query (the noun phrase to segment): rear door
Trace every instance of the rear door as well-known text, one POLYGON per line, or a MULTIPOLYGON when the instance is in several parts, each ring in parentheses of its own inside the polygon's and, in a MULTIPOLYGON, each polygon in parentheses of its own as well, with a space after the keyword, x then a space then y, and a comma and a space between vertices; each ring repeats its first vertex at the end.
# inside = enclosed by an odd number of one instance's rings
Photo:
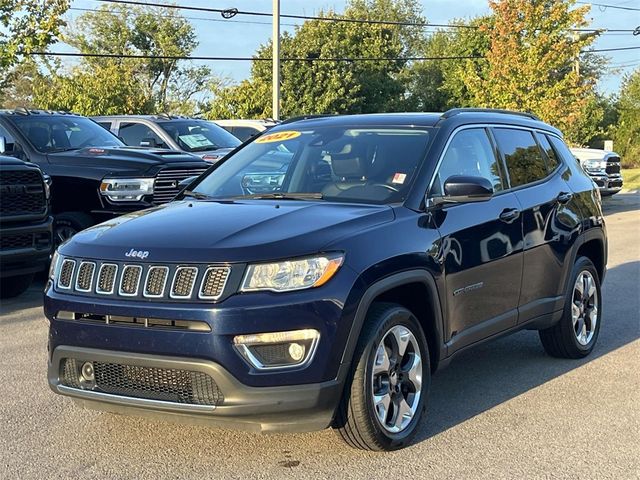
POLYGON ((489 201, 454 205, 445 208, 434 215, 437 227, 442 238, 442 256, 445 274, 446 294, 446 315, 448 326, 446 333, 450 353, 463 347, 516 325, 522 270, 522 229, 519 203, 514 193, 506 191, 507 183, 486 128, 477 127, 463 129, 454 134, 445 150, 431 189, 431 195, 441 195, 445 180, 453 175, 481 176, 489 179, 494 187, 494 195, 489 201))
POLYGON ((571 236, 577 233, 575 220, 567 206, 572 200, 573 195, 563 176, 563 165, 556 157, 546 137, 527 129, 505 128, 493 128, 492 131, 505 164, 511 188, 517 197, 522 209, 523 245, 523 280, 519 303, 519 322, 523 322, 555 311, 562 308, 562 280, 565 267, 564 260, 572 244, 571 236))

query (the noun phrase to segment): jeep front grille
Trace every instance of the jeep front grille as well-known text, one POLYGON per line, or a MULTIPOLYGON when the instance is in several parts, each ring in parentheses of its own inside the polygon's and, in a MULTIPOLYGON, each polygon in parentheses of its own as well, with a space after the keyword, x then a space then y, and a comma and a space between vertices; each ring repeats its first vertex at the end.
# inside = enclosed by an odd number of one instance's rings
POLYGON ((56 289, 71 291, 80 295, 126 297, 143 300, 158 299, 168 301, 218 301, 223 295, 232 271, 231 267, 204 265, 200 266, 169 264, 162 265, 154 264, 137 264, 64 258, 56 278, 56 289))
POLYGON ((126 397, 154 400, 183 404, 217 406, 223 402, 224 398, 214 379, 204 372, 173 368, 166 368, 132 365, 120 363, 93 362, 94 380, 87 383, 82 377, 81 368, 85 361, 72 358, 67 358, 62 361, 60 373, 60 383, 67 387, 126 397))
POLYGON ((175 169, 167 168, 160 171, 157 175, 154 184, 154 189, 153 202, 156 204, 163 204, 172 200, 182 188, 178 186, 181 181, 191 177, 198 176, 208 169, 207 165, 201 167, 197 167, 185 169, 175 169))
POLYGON ((187 298, 191 296, 196 278, 198 269, 194 267, 178 267, 173 282, 170 295, 173 298, 187 298))
POLYGON ((58 280, 58 286, 63 289, 70 289, 73 277, 76 261, 69 259, 65 259, 62 264, 58 280))
POLYGON ((221 296, 228 277, 230 272, 230 268, 208 268, 205 273, 200 289, 199 298, 206 299, 217 299, 221 296))
POLYGON ((120 295, 131 296, 135 296, 138 292, 138 288, 142 271, 142 267, 137 265, 126 265, 124 268, 120 285, 120 289, 119 291, 120 295))

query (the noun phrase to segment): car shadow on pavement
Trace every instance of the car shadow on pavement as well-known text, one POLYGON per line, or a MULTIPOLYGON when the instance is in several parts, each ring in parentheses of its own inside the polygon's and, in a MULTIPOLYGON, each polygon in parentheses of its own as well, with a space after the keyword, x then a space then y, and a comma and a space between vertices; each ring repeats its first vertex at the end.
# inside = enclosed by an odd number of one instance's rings
POLYGON ((36 278, 27 291, 18 297, 6 299, 0 301, 0 324, 4 322, 10 322, 14 319, 9 315, 16 314, 24 310, 39 307, 41 308, 43 304, 45 280, 36 278))
POLYGON ((449 366, 433 376, 427 414, 428 418, 416 441, 421 441, 445 431, 511 399, 597 359, 640 338, 640 291, 634 296, 630 295, 629 285, 640 285, 640 260, 617 266, 609 270, 603 288, 604 307, 600 333, 597 345, 591 355, 581 360, 557 359, 545 354, 536 331, 525 331, 477 346, 456 356, 449 366), (618 314, 607 315, 607 305, 618 303, 618 314))
POLYGON ((634 192, 629 192, 619 193, 615 195, 602 198, 602 204, 605 215, 625 212, 630 211, 640 210, 640 192, 636 191, 634 192))

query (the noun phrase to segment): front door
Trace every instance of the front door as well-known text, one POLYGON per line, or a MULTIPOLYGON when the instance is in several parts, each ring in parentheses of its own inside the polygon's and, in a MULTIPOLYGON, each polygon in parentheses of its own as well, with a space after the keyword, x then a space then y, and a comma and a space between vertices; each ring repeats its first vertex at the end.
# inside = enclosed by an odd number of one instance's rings
POLYGON ((456 132, 447 146, 431 190, 431 195, 442 195, 445 180, 453 175, 481 176, 490 180, 494 187, 494 196, 485 202, 452 205, 435 214, 436 223, 442 239, 442 257, 446 287, 446 317, 448 327, 445 332, 449 353, 513 326, 517 323, 517 311, 522 275, 522 223, 519 203, 514 193, 506 191, 507 183, 486 128, 468 128, 456 132))

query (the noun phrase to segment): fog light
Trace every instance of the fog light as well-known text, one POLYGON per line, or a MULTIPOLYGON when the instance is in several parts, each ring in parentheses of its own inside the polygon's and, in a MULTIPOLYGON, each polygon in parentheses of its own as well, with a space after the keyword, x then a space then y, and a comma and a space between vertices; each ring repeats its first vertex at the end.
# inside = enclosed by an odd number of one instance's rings
POLYGON ((291 343, 288 348, 289 354, 293 360, 297 362, 301 360, 304 356, 305 351, 305 347, 304 346, 299 344, 300 343, 291 343))
POLYGON ((89 362, 87 362, 82 365, 81 372, 83 380, 87 382, 92 382, 95 380, 93 363, 89 362))
POLYGON ((318 331, 313 329, 305 329, 295 331, 266 333, 246 335, 241 335, 234 337, 234 343, 237 350, 251 366, 259 370, 278 368, 286 368, 301 367, 307 364, 312 360, 320 335, 318 331))

